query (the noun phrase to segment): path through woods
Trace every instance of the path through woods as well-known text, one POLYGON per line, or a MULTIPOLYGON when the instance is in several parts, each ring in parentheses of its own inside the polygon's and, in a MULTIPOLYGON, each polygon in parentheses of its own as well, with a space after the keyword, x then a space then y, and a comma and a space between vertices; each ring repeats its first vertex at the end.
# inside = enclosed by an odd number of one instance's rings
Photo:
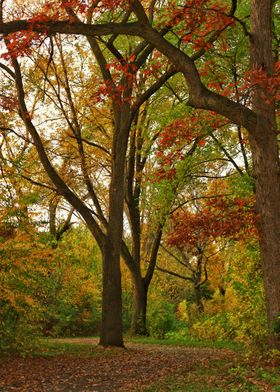
POLYGON ((227 360, 231 362, 236 355, 229 350, 223 349, 178 347, 128 343, 125 349, 104 349, 96 346, 96 340, 88 338, 81 339, 65 339, 55 340, 60 342, 92 345, 92 354, 86 353, 82 350, 74 355, 70 353, 56 356, 28 358, 18 358, 0 359, 0 392, 103 392, 126 391, 139 391, 141 387, 150 385, 157 381, 166 379, 169 375, 179 375, 191 371, 195 368, 207 366, 209 362, 217 360, 227 360))
POLYGON ((48 339, 36 357, 30 358, 11 357, 7 358, 0 358, 0 392, 113 392, 117 391, 130 392, 141 392, 190 391, 194 392, 217 391, 253 391, 266 392, 279 391, 278 387, 280 378, 280 373, 276 375, 275 365, 264 370, 263 364, 252 363, 246 364, 240 355, 233 351, 226 349, 205 348, 133 343, 126 343, 126 349, 116 348, 109 348, 105 349, 97 346, 97 339, 87 338, 75 339, 48 339))

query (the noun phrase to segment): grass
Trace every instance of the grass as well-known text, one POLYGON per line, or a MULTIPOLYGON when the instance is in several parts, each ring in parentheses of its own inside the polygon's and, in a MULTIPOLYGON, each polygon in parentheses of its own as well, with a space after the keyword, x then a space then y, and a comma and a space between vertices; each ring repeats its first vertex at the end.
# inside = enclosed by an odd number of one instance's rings
POLYGON ((66 342, 62 339, 44 338, 39 340, 40 341, 37 349, 34 354, 36 356, 47 357, 63 355, 69 356, 80 357, 86 357, 109 356, 114 354, 119 348, 112 348, 109 350, 104 350, 95 344, 91 344, 87 342, 83 343, 79 342, 80 338, 76 338, 77 342, 74 342, 75 338, 71 338, 72 342, 66 342))
MULTIPOLYGON (((181 346, 199 348, 206 348, 204 347, 221 349, 221 348, 233 350, 238 352, 242 351, 243 345, 234 342, 220 341, 204 341, 196 339, 190 336, 178 337, 171 337, 166 339, 162 339, 151 337, 135 337, 125 336, 125 344, 131 342, 131 343, 163 345, 172 346, 181 346)), ((87 342, 80 342, 81 338, 77 337, 78 338, 71 338, 71 342, 67 342, 63 339, 44 338, 40 339, 39 347, 36 353, 37 355, 48 356, 68 354, 74 355, 80 353, 85 356, 88 355, 97 355, 100 351, 96 344, 98 343, 92 345, 87 342)), ((94 338, 97 342, 99 338, 95 337, 94 338)))
POLYGON ((127 341, 144 344, 170 345, 177 346, 181 346, 201 348, 205 347, 221 349, 221 348, 228 349, 239 352, 243 350, 244 346, 240 343, 227 341, 222 341, 202 340, 196 339, 191 336, 186 336, 180 337, 176 336, 172 337, 172 336, 165 339, 161 339, 150 337, 137 337, 135 338, 127 337, 127 341))
POLYGON ((257 368, 247 363, 238 364, 219 360, 221 361, 213 361, 204 366, 200 366, 185 374, 172 375, 163 381, 156 382, 151 386, 144 388, 140 388, 137 392, 165 392, 169 391, 176 392, 258 392, 270 391, 280 392, 280 369, 274 368, 257 368))

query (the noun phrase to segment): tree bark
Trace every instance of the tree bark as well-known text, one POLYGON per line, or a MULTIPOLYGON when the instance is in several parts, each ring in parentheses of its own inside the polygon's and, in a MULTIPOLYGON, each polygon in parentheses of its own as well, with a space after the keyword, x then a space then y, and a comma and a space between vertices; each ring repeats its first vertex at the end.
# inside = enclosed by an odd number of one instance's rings
POLYGON ((132 320, 131 331, 135 335, 147 335, 148 333, 146 323, 147 297, 149 287, 153 276, 156 265, 157 257, 162 235, 162 223, 159 224, 152 242, 151 250, 149 256, 149 265, 144 277, 142 277, 141 272, 140 264, 139 263, 138 273, 135 269, 133 276, 135 284, 134 301, 134 312, 132 320))
POLYGON ((131 329, 130 331, 132 336, 140 335, 144 336, 148 334, 146 323, 147 305, 147 301, 148 287, 145 285, 144 278, 140 277, 134 283, 134 299, 133 297, 134 302, 132 319, 131 324, 131 329))
POLYGON ((102 303, 102 320, 100 338, 99 344, 105 347, 112 346, 123 347, 122 314, 121 280, 120 266, 119 262, 118 243, 117 236, 113 234, 108 236, 103 255, 103 280, 102 303))
POLYGON ((103 256, 103 283, 102 306, 102 321, 100 339, 99 344, 103 346, 123 346, 122 315, 122 296, 121 283, 120 260, 121 249, 123 229, 123 218, 125 183, 125 167, 127 146, 131 122, 130 110, 126 103, 122 107, 118 107, 115 111, 115 129, 113 138, 112 157, 112 169, 109 196, 109 217, 107 233, 103 256))
POLYGON ((200 285, 195 283, 194 284, 194 297, 197 308, 199 313, 202 314, 204 312, 204 308, 201 296, 201 292, 200 285))
MULTIPOLYGON (((260 243, 260 248, 265 289, 268 320, 272 334, 276 324, 280 322, 280 253, 279 239, 280 235, 280 167, 275 118, 275 105, 274 100, 262 86, 255 86, 252 103, 254 112, 259 116, 254 131, 250 133, 250 144, 252 152, 256 193, 256 208, 258 215, 257 221, 260 243)), ((251 72, 262 72, 264 76, 268 78, 272 76, 274 66, 272 46, 272 14, 273 0, 251 0, 251 72)), ((278 335, 278 346, 280 346, 280 340, 278 335)))

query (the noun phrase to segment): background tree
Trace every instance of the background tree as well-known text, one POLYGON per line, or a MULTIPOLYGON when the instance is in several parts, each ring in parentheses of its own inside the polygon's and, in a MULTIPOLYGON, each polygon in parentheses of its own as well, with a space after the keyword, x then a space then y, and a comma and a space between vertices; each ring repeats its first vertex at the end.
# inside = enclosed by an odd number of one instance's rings
POLYGON ((186 210, 173 214, 173 226, 168 235, 167 240, 167 244, 177 250, 178 256, 174 256, 172 251, 165 250, 181 264, 185 267, 190 276, 182 275, 178 274, 167 269, 159 268, 161 271, 173 274, 181 278, 192 282, 195 301, 199 312, 203 312, 203 304, 201 300, 201 287, 208 281, 208 268, 207 266, 209 259, 219 252, 226 246, 223 242, 237 239, 246 234, 248 236, 254 232, 254 213, 251 205, 243 199, 239 198, 230 199, 225 197, 217 197, 213 196, 204 203, 197 202, 186 210))

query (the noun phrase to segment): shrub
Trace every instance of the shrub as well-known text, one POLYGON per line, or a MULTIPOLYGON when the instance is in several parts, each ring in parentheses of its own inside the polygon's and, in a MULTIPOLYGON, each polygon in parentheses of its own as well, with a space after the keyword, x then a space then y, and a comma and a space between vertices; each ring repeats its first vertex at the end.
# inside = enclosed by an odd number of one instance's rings
POLYGON ((148 315, 148 329, 151 336, 162 339, 164 339, 166 333, 171 331, 175 329, 176 323, 176 316, 175 312, 174 305, 163 299, 164 300, 159 300, 151 302, 149 307, 147 317, 148 315))

